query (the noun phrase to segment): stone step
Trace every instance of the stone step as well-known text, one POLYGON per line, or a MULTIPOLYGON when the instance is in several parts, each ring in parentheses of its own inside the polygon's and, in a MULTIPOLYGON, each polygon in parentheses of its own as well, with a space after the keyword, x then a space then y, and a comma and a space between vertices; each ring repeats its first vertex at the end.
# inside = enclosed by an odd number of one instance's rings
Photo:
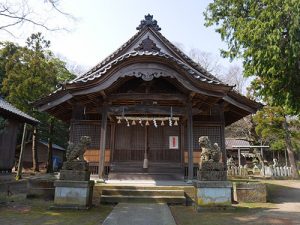
POLYGON ((170 190, 172 189, 166 190, 160 190, 162 189, 157 190, 153 190, 137 189, 121 189, 118 188, 114 189, 105 189, 102 191, 102 195, 106 196, 110 195, 111 196, 135 196, 172 196, 176 197, 180 196, 181 197, 183 196, 184 198, 184 190, 170 190))
POLYGON ((183 196, 175 196, 177 197, 171 196, 133 196, 115 195, 102 195, 101 198, 101 203, 121 203, 119 202, 128 203, 159 203, 178 204, 185 204, 186 202, 186 198, 183 196))
MULTIPOLYGON (((185 186, 144 186, 146 185, 140 186, 124 184, 120 185, 106 184, 105 186, 101 185, 97 187, 102 187, 101 188, 101 190, 116 189, 123 190, 121 189, 138 190, 175 190, 184 191, 185 186)), ((97 184, 95 185, 97 186, 97 184)), ((187 187, 189 187, 188 185, 187 187)))

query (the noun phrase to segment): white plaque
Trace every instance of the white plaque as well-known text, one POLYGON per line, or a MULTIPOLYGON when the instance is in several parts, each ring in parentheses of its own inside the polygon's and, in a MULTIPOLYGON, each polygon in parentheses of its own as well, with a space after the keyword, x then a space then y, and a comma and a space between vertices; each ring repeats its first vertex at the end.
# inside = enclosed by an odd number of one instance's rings
POLYGON ((178 149, 178 136, 169 136, 169 149, 178 149))

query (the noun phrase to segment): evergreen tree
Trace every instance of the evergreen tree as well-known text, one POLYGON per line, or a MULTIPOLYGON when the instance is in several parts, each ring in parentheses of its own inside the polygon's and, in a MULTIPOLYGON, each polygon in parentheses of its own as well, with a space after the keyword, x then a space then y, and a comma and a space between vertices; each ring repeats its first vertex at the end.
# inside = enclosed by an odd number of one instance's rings
POLYGON ((216 30, 221 36, 222 40, 226 41, 228 45, 228 50, 222 50, 223 56, 231 58, 242 57, 244 66, 244 72, 246 76, 256 76, 254 83, 255 91, 261 96, 267 96, 271 104, 277 106, 283 106, 289 111, 288 114, 299 114, 300 110, 300 78, 299 80, 300 69, 300 1, 292 0, 225 0, 217 0, 209 4, 205 14, 206 26, 216 25, 216 30))
POLYGON ((60 121, 50 117, 47 113, 43 113, 39 112, 33 108, 32 103, 37 100, 48 95, 55 90, 58 84, 67 80, 73 79, 75 76, 68 71, 64 62, 54 57, 53 53, 49 50, 50 45, 50 41, 45 40, 41 33, 33 34, 27 39, 26 47, 21 47, 9 42, 3 43, 0 52, 0 71, 3 78, 1 92, 6 98, 11 103, 21 110, 36 118, 41 122, 38 128, 39 133, 38 137, 43 140, 49 139, 62 146, 66 147, 68 139, 68 127, 60 121), (49 121, 53 121, 53 128, 49 129, 49 121), (50 135, 49 130, 52 130, 53 131, 50 135), (59 132, 54 133, 54 131, 59 130, 59 132))

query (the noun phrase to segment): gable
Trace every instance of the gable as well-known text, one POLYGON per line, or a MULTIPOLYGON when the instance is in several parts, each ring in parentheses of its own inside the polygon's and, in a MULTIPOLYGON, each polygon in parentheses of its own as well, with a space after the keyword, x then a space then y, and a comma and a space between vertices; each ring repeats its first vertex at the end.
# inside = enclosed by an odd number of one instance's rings
POLYGON ((161 41, 149 28, 143 35, 141 35, 139 39, 137 39, 135 43, 125 52, 122 54, 125 54, 132 51, 149 51, 154 50, 155 52, 155 49, 148 49, 147 46, 142 46, 143 42, 149 40, 149 42, 152 42, 155 46, 155 47, 159 49, 158 51, 172 56, 178 59, 178 57, 173 53, 172 53, 166 45, 166 44, 161 41), (144 47, 145 48, 140 48, 140 47, 144 47))

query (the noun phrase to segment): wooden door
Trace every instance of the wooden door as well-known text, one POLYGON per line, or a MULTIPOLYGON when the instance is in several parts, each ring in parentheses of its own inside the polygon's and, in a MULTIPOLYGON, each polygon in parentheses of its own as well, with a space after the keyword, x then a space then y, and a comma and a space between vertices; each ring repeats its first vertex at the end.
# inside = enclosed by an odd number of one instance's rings
POLYGON ((136 161, 141 161, 144 159, 145 137, 145 127, 141 127, 140 125, 131 126, 127 127, 126 124, 122 123, 123 124, 117 124, 116 126, 115 137, 115 146, 113 156, 113 161, 117 162, 136 161))
POLYGON ((117 124, 116 128, 115 139, 115 146, 113 156, 113 161, 117 162, 136 161, 143 161, 144 158, 145 146, 148 146, 148 158, 150 162, 181 162, 181 156, 180 143, 176 144, 178 144, 178 148, 170 148, 169 143, 169 137, 178 137, 176 141, 180 141, 180 126, 158 126, 157 128, 152 125, 145 127, 146 126, 141 127, 140 125, 131 126, 127 127, 126 124, 117 124), (149 130, 146 132, 146 128, 149 130))

